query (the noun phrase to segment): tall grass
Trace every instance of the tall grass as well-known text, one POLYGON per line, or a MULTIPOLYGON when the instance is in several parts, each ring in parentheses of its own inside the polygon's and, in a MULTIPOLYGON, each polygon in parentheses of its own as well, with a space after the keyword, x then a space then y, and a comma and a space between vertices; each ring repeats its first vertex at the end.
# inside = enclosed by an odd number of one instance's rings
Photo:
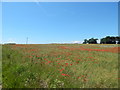
POLYGON ((2 79, 2 45, 0 43, 0 87, 1 89, 2 79))
POLYGON ((118 77, 118 53, 104 52, 94 51, 80 50, 75 48, 89 47, 94 48, 93 46, 79 45, 4 45, 3 48, 3 53, 2 55, 3 59, 2 63, 3 79, 3 88, 54 88, 117 88, 118 86, 118 81, 117 83, 118 77))

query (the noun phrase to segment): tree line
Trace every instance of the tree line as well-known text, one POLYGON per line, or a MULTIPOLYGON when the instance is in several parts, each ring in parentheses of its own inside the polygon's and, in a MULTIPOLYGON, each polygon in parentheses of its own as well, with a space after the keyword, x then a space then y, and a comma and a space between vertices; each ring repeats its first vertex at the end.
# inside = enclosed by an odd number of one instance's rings
MULTIPOLYGON (((120 44, 120 36, 115 36, 117 37, 111 36, 107 36, 105 37, 100 39, 100 44, 120 44)), ((83 45, 84 44, 98 44, 97 41, 99 39, 95 38, 92 38, 88 39, 84 39, 83 45)))

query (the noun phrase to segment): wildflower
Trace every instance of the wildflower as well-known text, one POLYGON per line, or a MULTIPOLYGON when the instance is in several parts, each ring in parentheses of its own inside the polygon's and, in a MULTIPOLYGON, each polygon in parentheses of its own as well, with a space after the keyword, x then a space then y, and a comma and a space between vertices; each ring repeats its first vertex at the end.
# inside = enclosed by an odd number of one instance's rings
POLYGON ((61 58, 56 58, 59 59, 61 58))
POLYGON ((82 77, 77 77, 77 79, 80 79, 82 77))
POLYGON ((48 63, 51 63, 51 61, 48 61, 48 63))
POLYGON ((65 76, 70 76, 67 74, 61 73, 63 74, 60 75, 65 76))
POLYGON ((81 76, 84 77, 84 75, 81 76))
POLYGON ((36 57, 39 57, 37 54, 36 57))
POLYGON ((47 61, 47 59, 45 58, 43 59, 47 61))
POLYGON ((64 68, 60 70, 58 71, 63 71, 64 69, 64 68))
POLYGON ((68 63, 65 64, 68 65, 68 63))
POLYGON ((71 59, 66 59, 69 60, 71 59))

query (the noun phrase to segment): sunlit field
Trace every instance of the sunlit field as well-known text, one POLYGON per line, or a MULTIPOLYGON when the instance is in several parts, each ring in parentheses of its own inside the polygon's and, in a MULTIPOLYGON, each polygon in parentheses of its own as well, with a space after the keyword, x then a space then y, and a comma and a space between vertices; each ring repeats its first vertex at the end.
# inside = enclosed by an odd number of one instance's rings
POLYGON ((105 44, 99 45, 101 44, 90 44, 92 45, 84 44, 42 44, 34 45, 26 44, 28 45, 22 44, 19 44, 15 45, 3 45, 2 62, 2 87, 5 88, 117 88, 118 86, 118 54, 120 51, 118 48, 118 45, 113 44, 109 45, 105 44))
POLYGON ((2 45, 0 43, 0 87, 1 89, 2 81, 2 45))

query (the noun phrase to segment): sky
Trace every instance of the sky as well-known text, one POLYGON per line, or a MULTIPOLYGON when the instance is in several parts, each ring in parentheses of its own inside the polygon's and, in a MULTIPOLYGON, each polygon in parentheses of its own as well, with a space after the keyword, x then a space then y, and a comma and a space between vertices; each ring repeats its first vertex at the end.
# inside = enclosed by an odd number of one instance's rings
POLYGON ((109 35, 112 36, 117 36, 118 34, 118 3, 116 2, 5 2, 3 3, 2 4, 2 43, 11 42, 15 42, 19 44, 24 44, 26 43, 26 39, 28 36, 28 43, 31 44, 35 44, 54 43, 67 43, 78 42, 82 43, 84 39, 94 38, 98 38, 99 39, 109 35))

